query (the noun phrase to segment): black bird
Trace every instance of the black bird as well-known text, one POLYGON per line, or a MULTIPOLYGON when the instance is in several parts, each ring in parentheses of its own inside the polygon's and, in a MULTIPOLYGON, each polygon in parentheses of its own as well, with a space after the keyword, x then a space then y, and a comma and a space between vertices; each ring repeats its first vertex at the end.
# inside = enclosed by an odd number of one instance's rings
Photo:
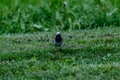
POLYGON ((57 32, 54 40, 54 43, 56 47, 60 47, 62 44, 62 42, 63 40, 61 35, 60 32, 57 32))

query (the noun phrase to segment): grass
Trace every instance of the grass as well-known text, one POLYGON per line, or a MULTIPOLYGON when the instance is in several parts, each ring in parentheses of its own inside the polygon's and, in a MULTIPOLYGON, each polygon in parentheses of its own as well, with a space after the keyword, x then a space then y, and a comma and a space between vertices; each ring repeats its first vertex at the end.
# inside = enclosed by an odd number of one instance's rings
POLYGON ((0 79, 3 80, 52 80, 102 80, 119 80, 120 78, 120 28, 118 27, 106 27, 102 28, 98 28, 81 30, 71 31, 62 32, 63 40, 64 41, 62 46, 61 49, 57 49, 53 44, 53 39, 56 32, 38 32, 32 33, 12 34, 4 34, 0 36, 0 79))
POLYGON ((120 21, 120 0, 107 0, 109 1, 103 0, 8 0, 1 0, 0 3, 0 61, 0 80, 119 80, 120 78, 120 21), (53 45, 53 41, 56 31, 61 31, 63 38, 63 44, 61 48, 57 48, 53 45), (68 4, 63 4, 66 2, 68 4))
POLYGON ((82 1, 76 0, 43 0, 45 1, 37 0, 30 0, 32 1, 26 0, 1 0, 0 5, 0 34, 9 33, 26 33, 40 31, 48 31, 61 30, 63 31, 83 29, 90 28, 102 27, 109 26, 120 26, 120 9, 119 5, 120 3, 118 0, 108 0, 110 1, 102 0, 103 1, 97 0, 80 0, 82 1), (65 7, 64 2, 67 2, 67 4, 65 7))

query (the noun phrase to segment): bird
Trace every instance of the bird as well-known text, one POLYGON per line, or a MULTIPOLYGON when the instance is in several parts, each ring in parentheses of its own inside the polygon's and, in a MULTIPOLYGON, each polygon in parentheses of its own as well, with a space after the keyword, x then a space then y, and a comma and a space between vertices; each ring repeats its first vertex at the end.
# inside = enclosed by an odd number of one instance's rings
POLYGON ((56 47, 60 47, 62 45, 63 39, 60 33, 61 32, 57 32, 55 37, 54 40, 54 44, 56 47))

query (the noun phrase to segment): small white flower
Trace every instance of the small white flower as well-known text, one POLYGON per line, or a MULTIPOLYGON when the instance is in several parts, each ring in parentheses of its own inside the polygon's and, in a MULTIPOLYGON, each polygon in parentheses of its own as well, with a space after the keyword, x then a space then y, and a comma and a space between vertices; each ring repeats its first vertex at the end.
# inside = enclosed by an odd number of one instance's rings
POLYGON ((64 5, 65 6, 69 5, 68 4, 65 0, 64 5))

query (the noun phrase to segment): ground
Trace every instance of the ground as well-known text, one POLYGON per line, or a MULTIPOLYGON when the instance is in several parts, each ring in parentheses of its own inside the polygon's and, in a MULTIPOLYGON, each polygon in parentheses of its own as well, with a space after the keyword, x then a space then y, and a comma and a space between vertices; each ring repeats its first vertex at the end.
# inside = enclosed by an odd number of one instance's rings
POLYGON ((103 80, 119 80, 120 78, 120 28, 118 27, 106 27, 102 28, 89 29, 81 30, 77 30, 67 31, 61 32, 63 37, 63 44, 60 48, 56 48, 53 44, 53 40, 56 33, 55 31, 53 32, 42 32, 14 34, 4 34, 0 35, 0 80, 52 80, 103 80))

